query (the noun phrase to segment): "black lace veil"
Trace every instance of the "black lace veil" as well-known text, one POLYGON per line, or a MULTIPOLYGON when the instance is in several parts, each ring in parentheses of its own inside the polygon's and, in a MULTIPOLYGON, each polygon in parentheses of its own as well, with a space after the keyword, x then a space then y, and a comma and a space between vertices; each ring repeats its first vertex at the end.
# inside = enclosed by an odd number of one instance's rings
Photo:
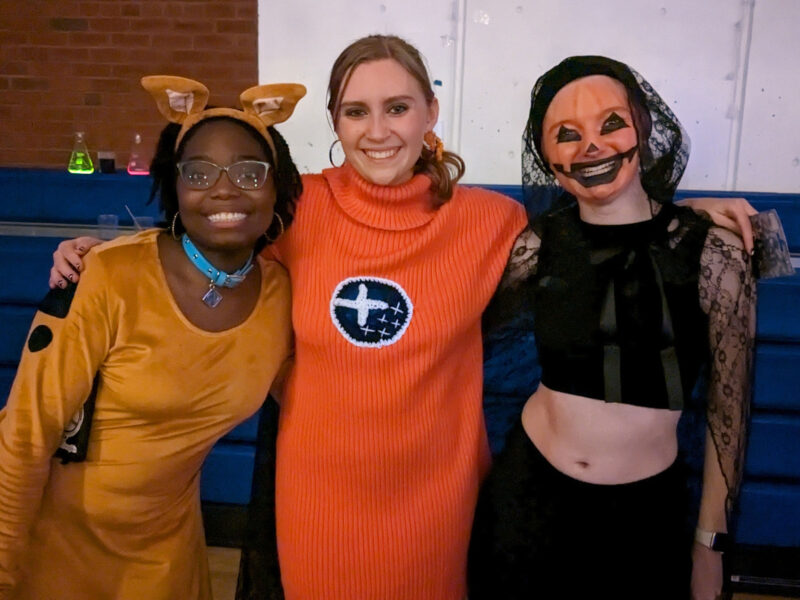
POLYGON ((529 214, 535 216, 545 211, 556 201, 569 201, 572 197, 560 188, 541 151, 542 124, 546 111, 557 92, 571 81, 592 75, 606 75, 621 82, 627 90, 639 143, 641 182, 650 198, 659 202, 670 202, 685 169, 689 157, 690 143, 688 136, 673 112, 642 76, 623 63, 601 56, 573 56, 566 59, 548 71, 537 80, 532 90, 529 117, 523 136, 522 163, 522 181, 524 198, 529 214))

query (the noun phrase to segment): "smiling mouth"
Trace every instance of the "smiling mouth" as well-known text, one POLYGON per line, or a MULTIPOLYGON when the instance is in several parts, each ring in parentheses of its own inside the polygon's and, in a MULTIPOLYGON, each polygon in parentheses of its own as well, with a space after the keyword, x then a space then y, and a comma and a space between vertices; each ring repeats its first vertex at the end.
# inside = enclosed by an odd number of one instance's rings
POLYGON ((241 221, 245 219, 247 215, 245 213, 237 212, 220 212, 222 213, 217 213, 207 216, 208 220, 216 224, 231 223, 235 223, 241 221))
POLYGON ((582 186, 587 188, 612 182, 617 176, 626 158, 630 163, 639 146, 634 146, 625 152, 606 158, 600 160, 572 163, 570 171, 565 171, 563 164, 553 164, 554 169, 560 173, 574 180, 582 186))
POLYGON ((362 151, 370 158, 379 160, 382 159, 390 158, 394 156, 399 152, 399 148, 392 148, 394 149, 380 150, 372 150, 366 149, 362 151))

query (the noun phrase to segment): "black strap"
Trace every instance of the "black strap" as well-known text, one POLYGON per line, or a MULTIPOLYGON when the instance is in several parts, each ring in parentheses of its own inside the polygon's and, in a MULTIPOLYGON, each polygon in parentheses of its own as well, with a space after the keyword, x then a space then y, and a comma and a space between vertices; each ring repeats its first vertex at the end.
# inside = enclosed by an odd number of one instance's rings
POLYGON ((604 398, 606 402, 622 403, 621 390, 621 350, 618 344, 613 342, 617 337, 617 326, 615 292, 615 282, 613 278, 608 285, 601 312, 600 327, 607 341, 604 345, 603 371, 604 375, 604 398))
POLYGON ((679 364, 674 344, 675 340, 671 314, 665 292, 662 275, 657 263, 652 253, 648 249, 648 254, 653 268, 661 299, 662 311, 662 338, 666 345, 661 351, 661 360, 665 381, 665 388, 667 393, 668 405, 669 410, 682 410, 684 406, 684 399, 679 364))
MULTIPOLYGON (((615 292, 615 279, 612 278, 608 285, 600 316, 600 328, 606 340, 603 348, 604 398, 606 402, 622 403, 621 358, 621 350, 617 340, 617 322, 615 292)), ((675 340, 671 314, 665 293, 662 275, 653 255, 648 248, 647 252, 650 260, 661 299, 662 319, 661 333, 664 346, 660 352, 660 356, 667 395, 669 410, 682 410, 684 406, 684 397, 679 364, 674 344, 675 340)), ((635 252, 631 251, 625 264, 631 264, 635 252)))

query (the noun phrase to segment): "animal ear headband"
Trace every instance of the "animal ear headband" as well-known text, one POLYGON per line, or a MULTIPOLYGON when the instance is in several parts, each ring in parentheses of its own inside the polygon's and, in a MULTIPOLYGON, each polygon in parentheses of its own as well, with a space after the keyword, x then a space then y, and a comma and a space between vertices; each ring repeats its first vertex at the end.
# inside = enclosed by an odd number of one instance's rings
POLYGON ((206 109, 209 93, 208 89, 199 82, 182 77, 158 75, 142 77, 141 84, 153 97, 161 114, 166 117, 168 121, 182 125, 176 141, 176 151, 187 131, 203 120, 213 117, 225 116, 245 122, 254 128, 264 137, 272 151, 273 159, 276 163, 278 159, 274 143, 266 127, 286 121, 292 114, 296 104, 306 93, 306 87, 296 83, 262 85, 249 88, 240 95, 242 110, 230 108, 218 108, 206 109))

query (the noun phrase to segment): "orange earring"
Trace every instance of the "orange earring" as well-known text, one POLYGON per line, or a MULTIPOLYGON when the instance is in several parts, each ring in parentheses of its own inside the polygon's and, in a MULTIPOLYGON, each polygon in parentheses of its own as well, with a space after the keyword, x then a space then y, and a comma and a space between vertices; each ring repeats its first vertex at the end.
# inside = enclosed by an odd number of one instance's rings
POLYGON ((430 130, 424 134, 423 140, 427 148, 434 153, 437 162, 442 162, 443 158, 444 146, 442 140, 435 134, 433 130, 430 130))

